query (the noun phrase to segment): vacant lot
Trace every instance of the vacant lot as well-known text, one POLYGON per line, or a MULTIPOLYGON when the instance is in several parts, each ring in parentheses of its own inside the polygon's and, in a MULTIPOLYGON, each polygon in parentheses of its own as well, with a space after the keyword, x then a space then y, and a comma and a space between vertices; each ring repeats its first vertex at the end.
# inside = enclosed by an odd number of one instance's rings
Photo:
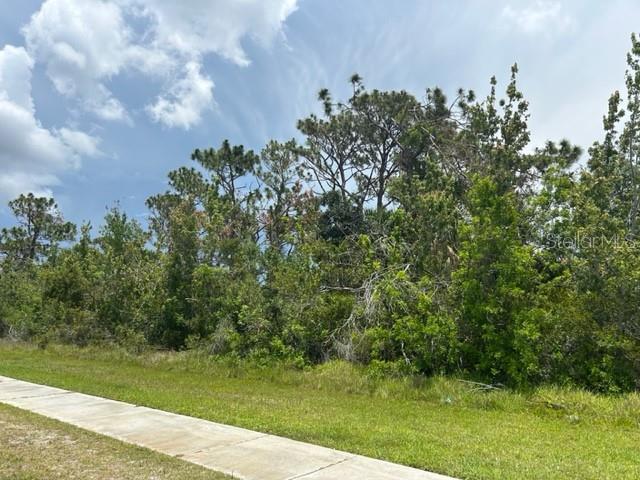
MULTIPOLYGON (((470 479, 533 479, 548 478, 613 479, 640 479, 640 395, 634 394, 618 397, 597 396, 583 391, 546 388, 526 393, 498 391, 478 391, 468 384, 451 379, 396 379, 382 378, 344 363, 332 363, 302 371, 279 366, 261 367, 240 362, 221 361, 189 353, 153 353, 133 357, 116 350, 78 349, 56 347, 40 350, 24 345, 0 344, 0 374, 149 406, 289 437, 470 479)), ((75 456, 59 455, 60 463, 75 456)))
POLYGON ((77 479, 86 480, 119 479, 197 479, 222 480, 228 477, 176 459, 98 435, 31 413, 5 405, 0 404, 0 479, 22 480, 33 479, 77 479))

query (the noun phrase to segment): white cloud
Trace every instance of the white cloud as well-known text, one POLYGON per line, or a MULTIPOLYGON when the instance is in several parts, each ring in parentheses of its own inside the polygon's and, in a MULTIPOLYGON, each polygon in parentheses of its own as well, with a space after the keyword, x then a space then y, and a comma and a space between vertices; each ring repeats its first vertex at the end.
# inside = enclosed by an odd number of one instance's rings
POLYGON ((23 30, 29 52, 38 62, 42 62, 46 67, 46 71, 58 92, 70 98, 79 98, 85 109, 94 113, 101 118, 111 120, 127 120, 127 115, 125 109, 106 87, 103 82, 120 73, 127 64, 129 56, 131 32, 124 20, 121 9, 115 4, 96 0, 49 0, 44 2, 23 30))
POLYGON ((296 8, 296 0, 247 0, 239 1, 217 0, 192 0, 188 1, 160 0, 123 0, 127 3, 138 5, 144 13, 153 20, 154 43, 161 49, 169 48, 187 56, 196 57, 211 53, 218 54, 240 65, 247 65, 249 61, 241 44, 243 37, 249 36, 266 45, 280 32, 284 21, 296 8))
POLYGON ((72 130, 64 127, 56 131, 61 141, 78 154, 83 156, 94 157, 98 156, 102 153, 99 148, 100 139, 77 130, 72 130))
POLYGON ((33 111, 34 107, 31 97, 31 70, 33 66, 33 61, 26 51, 22 48, 6 45, 0 52, 0 100, 6 100, 10 99, 16 105, 28 111, 33 111))
POLYGON ((0 175, 0 198, 4 202, 17 198, 21 194, 29 192, 37 196, 42 196, 51 197, 53 194, 49 187, 60 183, 58 178, 54 175, 48 174, 37 174, 21 172, 10 172, 0 175))
POLYGON ((509 5, 505 6, 502 12, 502 17, 509 22, 513 22, 513 25, 519 30, 525 33, 530 34, 544 33, 547 34, 565 32, 574 26, 574 19, 565 11, 560 3, 556 2, 539 0, 529 6, 517 9, 509 5))
POLYGON ((296 9, 296 0, 246 0, 238 1, 216 0, 46 0, 23 29, 29 51, 36 60, 44 64, 48 75, 58 92, 70 98, 78 98, 82 107, 103 119, 132 121, 125 107, 108 88, 109 81, 127 69, 163 79, 166 88, 146 110, 152 119, 171 127, 189 128, 200 120, 202 112, 213 105, 212 80, 202 72, 202 58, 209 54, 218 54, 241 66, 249 65, 249 60, 242 46, 243 38, 249 37, 266 46, 282 31, 283 22, 296 9))
POLYGON ((50 187, 59 183, 59 174, 79 167, 82 158, 101 155, 98 138, 72 128, 45 128, 38 119, 31 93, 31 77, 35 62, 43 65, 47 76, 60 94, 77 102, 81 108, 105 120, 131 122, 131 116, 124 104, 110 89, 110 81, 122 73, 131 71, 159 80, 165 87, 145 109, 152 120, 167 126, 188 129, 201 121, 203 112, 213 106, 213 80, 202 70, 205 55, 218 54, 240 66, 248 65, 249 60, 242 46, 243 39, 250 37, 266 47, 282 30, 282 24, 296 6, 296 0, 246 0, 229 2, 225 0, 193 0, 182 2, 163 0, 46 0, 23 28, 26 48, 7 45, 0 50, 0 201, 27 191, 50 195, 50 187))
POLYGON ((209 77, 201 73, 201 66, 196 62, 189 62, 185 68, 185 76, 172 86, 166 94, 159 96, 154 104, 148 106, 148 112, 152 119, 169 127, 180 127, 187 130, 193 125, 200 122, 202 112, 211 106, 213 99, 212 91, 214 84, 209 77))
POLYGON ((48 187, 57 183, 56 173, 79 167, 81 155, 91 156, 99 154, 98 145, 99 140, 84 133, 66 128, 51 130, 44 128, 36 118, 31 92, 31 73, 33 66, 33 60, 24 48, 7 45, 0 51, 0 197, 5 200, 23 192, 48 193, 48 187))

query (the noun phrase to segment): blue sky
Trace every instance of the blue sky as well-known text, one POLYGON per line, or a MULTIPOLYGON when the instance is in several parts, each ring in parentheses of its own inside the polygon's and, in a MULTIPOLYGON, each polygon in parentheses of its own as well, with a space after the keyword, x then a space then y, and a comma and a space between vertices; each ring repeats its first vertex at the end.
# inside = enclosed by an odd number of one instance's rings
MULTIPOLYGON (((521 87, 531 103, 533 143, 565 137, 585 147, 600 137, 601 119, 610 92, 622 88, 629 36, 640 20, 639 1, 550 1, 504 2, 493 0, 456 1, 316 0, 110 0, 3 0, 0 4, 0 200, 3 204, 20 191, 54 194, 67 218, 99 225, 106 208, 117 202, 131 214, 143 219, 145 198, 166 188, 166 172, 189 162, 190 152, 197 147, 218 146, 224 137, 257 150, 270 138, 286 139, 296 135, 295 120, 317 110, 316 91, 328 86, 337 97, 348 94, 348 77, 356 71, 362 75, 368 88, 406 89, 421 97, 428 86, 439 85, 452 95, 458 87, 472 88, 484 96, 490 76, 495 74, 504 87, 512 62, 519 62, 521 87)), ((1 208, 0 224, 9 223, 7 208, 1 208)))

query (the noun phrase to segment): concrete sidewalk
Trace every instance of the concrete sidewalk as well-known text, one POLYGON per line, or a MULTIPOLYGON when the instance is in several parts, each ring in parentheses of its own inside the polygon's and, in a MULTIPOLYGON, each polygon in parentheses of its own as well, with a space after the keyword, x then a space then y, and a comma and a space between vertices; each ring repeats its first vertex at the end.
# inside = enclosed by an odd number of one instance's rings
POLYGON ((180 458, 241 479, 254 480, 290 480, 297 479, 320 480, 362 479, 371 480, 452 480, 449 477, 395 464, 262 433, 144 407, 0 376, 0 402, 24 409, 127 442, 180 458))

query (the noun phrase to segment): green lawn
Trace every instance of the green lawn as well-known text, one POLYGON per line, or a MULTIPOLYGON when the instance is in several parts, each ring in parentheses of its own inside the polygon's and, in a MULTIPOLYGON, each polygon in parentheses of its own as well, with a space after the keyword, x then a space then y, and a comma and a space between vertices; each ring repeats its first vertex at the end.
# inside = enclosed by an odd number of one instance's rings
POLYGON ((216 472, 164 455, 142 448, 130 445, 99 435, 38 415, 6 405, 0 404, 0 479, 15 480, 69 479, 88 480, 139 480, 143 479, 154 480, 184 479, 197 480, 222 480, 231 478, 216 472))
POLYGON ((617 397, 598 396, 581 391, 546 388, 527 393, 473 391, 469 385, 452 379, 380 379, 348 364, 335 362, 304 371, 277 367, 261 367, 216 360, 188 353, 151 353, 136 357, 115 350, 79 349, 52 347, 42 350, 23 345, 0 344, 0 374, 167 410, 293 438, 469 479, 540 479, 555 478, 588 479, 640 479, 640 394, 617 397))

